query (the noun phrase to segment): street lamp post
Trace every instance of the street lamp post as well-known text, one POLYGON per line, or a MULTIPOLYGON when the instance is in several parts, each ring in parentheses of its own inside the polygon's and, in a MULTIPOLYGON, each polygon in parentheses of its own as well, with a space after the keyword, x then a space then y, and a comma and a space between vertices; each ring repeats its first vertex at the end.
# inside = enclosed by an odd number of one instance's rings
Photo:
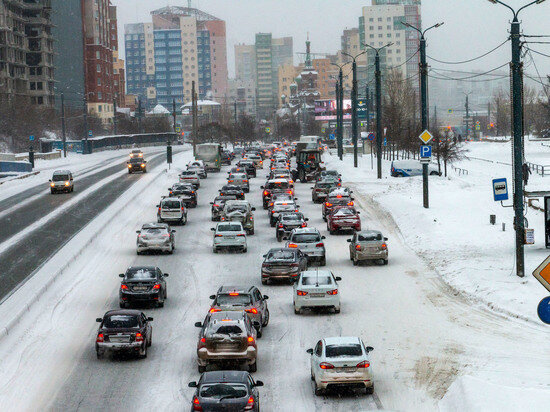
POLYGON ((344 95, 343 72, 343 68, 349 63, 345 63, 341 65, 335 63, 331 64, 339 68, 338 84, 339 84, 338 92, 336 96, 337 104, 337 151, 339 159, 342 160, 343 158, 343 99, 344 95))
MULTIPOLYGON (((423 131, 429 129, 428 96, 428 81, 427 77, 428 71, 428 67, 426 53, 426 44, 425 33, 434 28, 438 28, 445 23, 438 23, 425 29, 424 31, 406 22, 401 22, 405 26, 415 30, 420 34, 420 55, 421 61, 419 66, 420 76, 421 100, 421 118, 423 131)), ((428 174, 428 163, 422 163, 423 177, 423 204, 424 208, 429 208, 429 197, 428 174)))
POLYGON ((524 191, 523 182, 523 172, 522 167, 524 159, 523 148, 523 117, 522 94, 522 87, 523 65, 521 61, 520 24, 518 17, 520 12, 531 5, 543 3, 546 0, 536 0, 529 3, 520 8, 516 11, 510 6, 499 0, 489 0, 491 3, 503 5, 513 12, 513 20, 511 23, 511 47, 512 60, 511 64, 512 78, 512 113, 513 135, 513 166, 514 184, 513 203, 515 212, 514 225, 516 233, 516 275, 524 278, 525 272, 524 252, 525 230, 523 196, 524 191))

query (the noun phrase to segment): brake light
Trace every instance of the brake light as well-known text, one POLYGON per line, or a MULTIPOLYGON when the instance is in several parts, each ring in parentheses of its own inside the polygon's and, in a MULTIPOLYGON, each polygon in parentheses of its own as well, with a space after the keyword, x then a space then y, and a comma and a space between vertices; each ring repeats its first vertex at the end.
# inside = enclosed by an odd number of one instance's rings
POLYGON ((219 207, 221 206, 217 204, 213 204, 213 207, 219 207))
POLYGON ((259 313, 258 312, 256 308, 252 308, 250 309, 246 309, 245 312, 255 314, 259 313))
POLYGON ((244 179, 243 182, 245 182, 245 183, 249 181, 246 179, 244 179))
POLYGON ((232 183, 235 181, 231 180, 228 180, 228 183, 232 183))
POLYGON ((135 341, 138 342, 143 342, 144 339, 142 334, 138 332, 139 333, 136 333, 135 337, 135 341))
POLYGON ((370 366, 370 362, 368 361, 364 361, 359 363, 355 366, 358 368, 368 368, 370 366))
POLYGON ((53 181, 50 185, 51 187, 55 187, 55 183, 54 185, 53 181))
POLYGON ((319 363, 321 364, 319 365, 321 369, 334 369, 334 365, 331 364, 326 362, 321 362, 323 363, 319 363))
POLYGON ((244 195, 244 192, 241 192, 241 195, 244 195))
POLYGON ((387 245, 386 244, 382 244, 381 247, 381 249, 386 250, 387 249, 387 245))
POLYGON ((181 211, 184 211, 184 206, 182 206, 181 209, 181 211))
POLYGON ((254 342, 254 338, 253 336, 249 336, 247 339, 248 344, 253 344, 254 342))
POLYGON ((329 295, 337 295, 338 293, 338 289, 335 289, 333 290, 325 292, 329 295))
POLYGON ((101 333, 100 333, 97 335, 96 342, 104 342, 104 335, 101 333))
POLYGON ((355 204, 353 203, 355 202, 351 201, 350 202, 346 204, 349 206, 353 206, 355 204))
POLYGON ((130 163, 128 166, 128 168, 131 168, 132 167, 130 163))
POLYGON ((246 411, 251 410, 253 409, 255 404, 254 402, 254 398, 252 397, 251 396, 247 402, 247 405, 246 405, 244 410, 246 411))
POLYGON ((326 207, 330 207, 333 205, 331 203, 327 202, 325 204, 326 207))
POLYGON ((298 209, 296 209, 295 212, 298 212, 298 209))
POLYGON ((338 195, 335 197, 339 198, 342 198, 342 195, 338 195))
POLYGON ((201 405, 200 404, 199 400, 197 396, 194 396, 193 401, 193 411, 203 411, 203 409, 201 405))
POLYGON ((290 248, 296 248, 298 247, 297 244, 291 243, 289 243, 288 246, 290 248))
POLYGON ((172 193, 174 192, 170 191, 170 195, 174 194, 172 193))
POLYGON ((303 224, 302 222, 302 227, 307 227, 307 223, 305 221, 303 224))
POLYGON ((216 312, 220 312, 221 310, 222 309, 215 308, 211 308, 209 312, 212 313, 216 312))
POLYGON ((121 287, 122 290, 128 290, 128 286, 124 284, 122 284, 121 287))
POLYGON ((356 245, 355 248, 358 252, 359 251, 361 250, 361 245, 356 245))
POLYGON ((220 234, 216 234, 215 237, 224 237, 220 234))
POLYGON ((243 237, 246 235, 244 234, 240 233, 242 234, 237 234, 237 237, 243 237))
POLYGON ((324 243, 322 241, 321 243, 317 243, 316 246, 317 247, 324 247, 324 243))
POLYGON ((264 191, 263 194, 265 196, 269 195, 269 192, 268 191, 264 191))
POLYGON ((161 285, 159 284, 155 284, 153 287, 154 290, 156 290, 160 289, 161 285))
POLYGON ((191 191, 191 194, 195 194, 195 191, 191 191))
POLYGON ((159 206, 158 210, 159 214, 161 212, 161 208, 159 206))
POLYGON ((231 296, 239 296, 239 293, 233 292, 228 294, 231 296))
POLYGON ((299 290, 297 290, 297 295, 300 296, 304 296, 308 295, 308 292, 299 290))
POLYGON ((145 166, 145 164, 141 164, 141 167, 144 168, 145 166))

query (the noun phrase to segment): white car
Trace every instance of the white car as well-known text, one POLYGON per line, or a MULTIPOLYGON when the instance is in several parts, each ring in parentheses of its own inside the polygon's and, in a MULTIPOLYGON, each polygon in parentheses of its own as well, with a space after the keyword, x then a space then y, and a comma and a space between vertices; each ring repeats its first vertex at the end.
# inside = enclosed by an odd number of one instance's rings
POLYGON ((294 285, 293 289, 294 301, 294 314, 300 314, 303 308, 333 308, 336 313, 340 313, 341 307, 337 281, 341 281, 341 277, 335 277, 331 271, 327 270, 309 270, 301 273, 299 279, 294 285))
POLYGON ((199 177, 199 178, 203 179, 207 178, 207 174, 206 169, 202 166, 198 165, 197 162, 193 162, 187 165, 187 171, 189 171, 196 172, 199 177))
POLYGON ((175 222, 184 225, 187 223, 187 210, 184 202, 181 198, 177 197, 164 197, 156 207, 158 208, 157 215, 157 223, 171 222, 175 222))
MULTIPOLYGON (((398 161, 393 161, 391 165, 391 176, 396 177, 401 177, 420 176, 423 172, 423 168, 422 163, 418 160, 400 160, 398 161)), ((428 175, 434 175, 441 176, 437 165, 429 163, 428 166, 428 175)))
POLYGON ((245 230, 240 222, 219 222, 216 227, 211 229, 214 233, 213 244, 213 252, 217 254, 220 249, 235 249, 239 250, 243 253, 247 253, 247 238, 245 230))
POLYGON ((249 185, 249 181, 248 177, 246 173, 230 173, 228 177, 227 183, 233 185, 241 187, 242 189, 245 193, 249 193, 250 189, 249 185))
POLYGON ((322 395, 326 389, 333 387, 350 387, 365 388, 366 394, 372 394, 374 391, 374 385, 370 366, 369 353, 375 349, 369 346, 365 346, 361 339, 357 337, 333 337, 320 340, 313 349, 308 349, 307 353, 311 354, 311 378, 315 383, 315 395, 322 395))
POLYGON ((179 179, 180 183, 191 183, 196 187, 194 188, 199 188, 200 186, 200 178, 196 171, 182 171, 179 176, 179 179))

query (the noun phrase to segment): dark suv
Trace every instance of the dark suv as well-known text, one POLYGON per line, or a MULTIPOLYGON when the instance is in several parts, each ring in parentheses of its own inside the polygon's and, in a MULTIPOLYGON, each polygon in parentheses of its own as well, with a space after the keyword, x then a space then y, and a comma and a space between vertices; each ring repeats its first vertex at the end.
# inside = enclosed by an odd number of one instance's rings
POLYGON ((256 177, 256 168, 253 161, 246 160, 242 160, 237 163, 237 166, 244 168, 246 172, 249 177, 256 177))
POLYGON ((188 183, 176 183, 170 188, 168 188, 170 197, 177 197, 181 198, 184 203, 187 207, 196 208, 198 203, 197 192, 192 184, 188 183))
POLYGON ((132 158, 127 162, 128 168, 128 173, 131 174, 138 172, 146 173, 147 171, 146 163, 148 163, 142 158, 137 157, 139 158, 132 158))
POLYGON ((125 273, 118 276, 123 279, 119 291, 119 303, 121 308, 129 307, 133 303, 153 303, 159 307, 163 307, 167 296, 167 291, 165 278, 170 275, 162 272, 158 267, 146 266, 135 266, 127 269, 125 273))
POLYGON ((288 237, 293 229, 298 228, 307 227, 308 218, 305 218, 303 214, 299 212, 284 212, 279 215, 275 225, 277 241, 281 242, 283 240, 288 237))

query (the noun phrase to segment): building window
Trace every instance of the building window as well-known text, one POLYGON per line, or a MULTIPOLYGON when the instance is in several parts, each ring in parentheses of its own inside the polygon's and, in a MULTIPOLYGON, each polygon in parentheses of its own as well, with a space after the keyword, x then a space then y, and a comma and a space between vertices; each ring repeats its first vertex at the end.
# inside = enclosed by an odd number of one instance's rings
POLYGON ((97 81, 97 85, 100 86, 101 86, 101 78, 98 78, 97 81))
POLYGON ((100 51, 96 51, 96 59, 99 59, 97 60, 101 59, 101 56, 100 51))
POLYGON ((102 93, 100 92, 98 92, 97 96, 100 101, 102 98, 102 93))
POLYGON ((101 73, 101 67, 98 63, 96 69, 98 73, 101 73))

